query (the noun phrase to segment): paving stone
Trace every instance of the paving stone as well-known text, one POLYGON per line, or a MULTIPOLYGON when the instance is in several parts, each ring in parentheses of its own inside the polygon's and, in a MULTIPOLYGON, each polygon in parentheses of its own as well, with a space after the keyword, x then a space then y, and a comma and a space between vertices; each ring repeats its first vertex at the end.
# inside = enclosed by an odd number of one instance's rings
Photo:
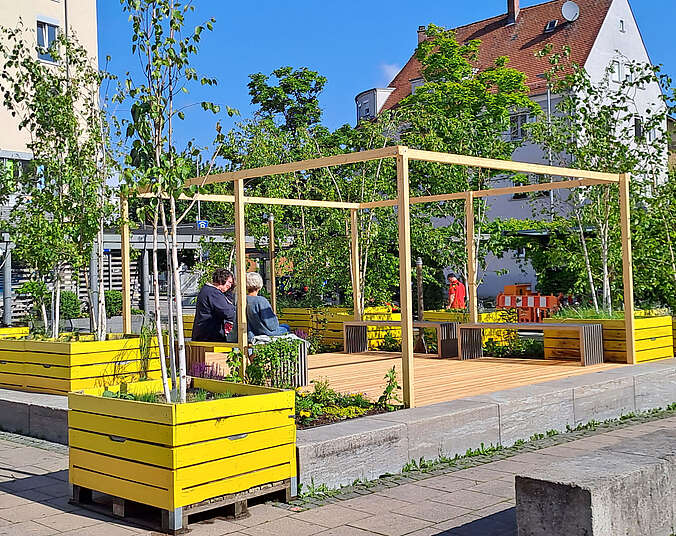
POLYGON ((251 506, 249 509, 251 516, 248 518, 235 520, 235 524, 249 527, 271 521, 290 515, 290 511, 264 504, 251 506))
POLYGON ((445 499, 448 504, 458 506, 472 510, 478 510, 504 501, 505 499, 502 497, 484 493, 475 492, 468 490, 459 490, 454 492, 449 493, 445 499))
POLYGON ((292 515, 292 518, 306 522, 316 524, 328 528, 332 528, 348 524, 353 521, 369 517, 369 513, 349 508, 339 505, 331 505, 292 515))
POLYGON ((456 506, 449 504, 436 501, 430 501, 417 504, 413 504, 406 508, 400 510, 396 513, 416 518, 435 523, 439 523, 451 519, 470 513, 471 509, 456 506))
POLYGON ((470 480, 476 483, 481 482, 485 482, 497 479, 504 475, 505 471, 495 471, 489 468, 490 464, 482 467, 463 470, 454 473, 454 477, 470 480))
POLYGON ((290 517, 284 517, 266 523, 260 524, 243 529, 242 532, 250 536, 309 536, 324 531, 326 527, 301 521, 290 517))
POLYGON ((505 481, 498 480, 496 481, 492 481, 479 484, 468 490, 472 491, 494 495, 510 499, 513 499, 515 495, 515 490, 514 483, 505 481))
POLYGON ((218 518, 196 523, 190 523, 189 526, 191 536, 217 536, 230 535, 245 530, 243 527, 224 519, 218 518))
POLYGON ((472 487, 476 484, 476 481, 468 479, 457 477, 455 473, 454 474, 435 477, 419 482, 418 485, 448 492, 455 491, 461 489, 468 489, 472 487))
POLYGON ((35 520, 39 523, 62 532, 78 529, 101 523, 101 516, 88 512, 77 513, 77 512, 60 513, 60 514, 45 517, 35 520))
POLYGON ((3 527, 0 527, 0 536, 50 536, 59 532, 57 530, 40 524, 33 521, 23 521, 25 522, 18 523, 3 527))
POLYGON ((366 518, 350 523, 351 526, 374 532, 386 536, 400 536, 430 526, 431 522, 389 512, 366 518))
MULTIPOLYGON (((137 536, 140 534, 151 534, 150 531, 143 531, 143 532, 110 523, 105 523, 97 525, 91 526, 66 532, 59 533, 59 536, 137 536)), ((190 526, 190 532, 191 536, 202 536, 194 531, 192 523, 190 526)), ((215 535, 220 536, 227 533, 220 532, 215 535)))
POLYGON ((418 504, 425 501, 436 500, 442 500, 446 492, 416 484, 406 484, 377 493, 379 494, 394 499, 418 504))
POLYGON ((0 518, 4 519, 13 523, 20 523, 26 521, 36 520, 61 513, 58 509, 47 505, 32 502, 14 507, 0 510, 0 518))
POLYGON ((516 460, 502 460, 483 466, 487 469, 491 471, 495 471, 507 473, 518 473, 522 471, 528 471, 532 469, 536 465, 531 463, 515 461, 516 460))
POLYGON ((380 536, 373 532, 367 531, 354 527, 346 525, 334 528, 318 533, 318 536, 380 536))
POLYGON ((343 507, 349 508, 373 514, 379 512, 393 512, 408 506, 410 503, 394 499, 378 494, 374 494, 367 497, 360 497, 348 500, 342 503, 343 507))

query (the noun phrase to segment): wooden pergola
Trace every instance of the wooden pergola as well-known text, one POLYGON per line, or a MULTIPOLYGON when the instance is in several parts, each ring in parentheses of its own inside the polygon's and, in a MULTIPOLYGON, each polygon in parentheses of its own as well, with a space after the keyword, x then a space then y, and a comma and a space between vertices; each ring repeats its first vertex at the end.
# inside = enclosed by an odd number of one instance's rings
MULTIPOLYGON (((355 320, 361 320, 358 233, 358 214, 360 210, 396 206, 398 215, 403 389, 404 402, 407 407, 415 407, 413 352, 413 309, 411 279, 411 267, 410 208, 411 204, 461 200, 465 201, 466 245, 468 262, 467 283, 470 322, 476 323, 478 319, 474 216, 473 200, 481 198, 600 185, 619 184, 626 344, 630 364, 635 364, 634 307, 629 191, 630 176, 626 174, 615 174, 535 164, 490 159, 412 149, 405 146, 394 146, 380 149, 358 152, 198 177, 186 181, 186 187, 230 182, 234 183, 234 195, 197 194, 183 199, 233 203, 235 211, 235 238, 237 291, 238 343, 244 348, 247 344, 246 289, 244 284, 246 273, 244 208, 246 204, 279 205, 350 210, 352 283, 355 320), (244 180, 299 171, 379 160, 389 158, 396 159, 398 198, 364 203, 254 197, 244 196, 244 180), (409 161, 421 161, 520 173, 530 173, 568 178, 557 182, 415 197, 410 197, 409 180, 409 161)), ((123 222, 121 231, 123 296, 123 325, 125 333, 131 333, 130 248, 127 201, 122 197, 121 208, 123 222)), ((154 197, 152 193, 141 193, 141 197, 154 197)))

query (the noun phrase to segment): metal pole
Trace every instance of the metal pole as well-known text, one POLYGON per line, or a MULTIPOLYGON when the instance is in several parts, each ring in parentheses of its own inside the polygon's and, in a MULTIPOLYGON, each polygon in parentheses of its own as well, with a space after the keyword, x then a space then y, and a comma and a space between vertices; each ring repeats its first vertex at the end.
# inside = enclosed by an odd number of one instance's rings
POLYGON ((274 313, 277 314, 277 299, 276 276, 275 249, 274 215, 271 214, 268 219, 269 235, 269 259, 270 281, 270 287, 271 305, 274 313))
POLYGON ((10 326, 12 322, 12 256, 9 242, 6 246, 5 261, 3 269, 3 322, 6 326, 10 326))
POLYGON ((90 256, 89 275, 90 284, 92 292, 92 297, 93 301, 92 305, 94 321, 98 324, 98 318, 99 314, 98 307, 98 294, 99 296, 98 288, 99 284, 98 275, 98 244, 95 242, 92 248, 90 256))
MULTIPOLYGON (((131 304, 131 276, 130 253, 131 243, 130 239, 129 212, 128 199, 124 196, 120 196, 120 205, 121 227, 120 231, 121 239, 122 288, 122 309, 123 331, 126 335, 132 333, 131 304)), ((109 274, 112 274, 112 267, 109 263, 109 274)), ((112 256, 109 253, 109 262, 112 256)))
POLYGON ((424 319, 424 312, 423 289, 423 263, 422 258, 419 257, 416 262, 417 284, 417 295, 418 315, 418 319, 423 322, 424 319))

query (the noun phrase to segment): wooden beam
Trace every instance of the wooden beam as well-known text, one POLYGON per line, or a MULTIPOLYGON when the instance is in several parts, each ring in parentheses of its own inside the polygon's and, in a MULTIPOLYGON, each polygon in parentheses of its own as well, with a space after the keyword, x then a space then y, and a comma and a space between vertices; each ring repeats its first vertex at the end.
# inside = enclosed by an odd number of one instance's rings
POLYGON ((127 196, 120 195, 120 208, 121 226, 120 230, 121 240, 122 289, 122 310, 123 330, 124 334, 132 334, 131 299, 131 271, 130 248, 129 208, 127 196))
MULTIPOLYGON (((274 205, 299 206, 321 208, 348 209, 356 209, 360 208, 360 203, 317 200, 289 199, 281 198, 253 197, 244 196, 244 204, 274 205)), ((235 203, 235 196, 231 195, 209 194, 195 194, 191 196, 180 194, 179 200, 194 201, 235 203)), ((140 193, 137 197, 146 198, 155 198, 156 196, 151 193, 140 193)))
POLYGON ((631 178, 629 174, 622 174, 620 177, 619 190, 620 210, 623 274, 624 300, 624 307, 626 338, 627 362, 630 364, 636 364, 636 352, 634 306, 633 273, 632 247, 631 226, 630 195, 630 182, 631 178))
POLYGON ((477 287, 476 274, 475 237, 475 222, 473 200, 474 202, 474 196, 472 192, 468 192, 466 196, 465 205, 466 240, 467 262, 467 290, 470 322, 475 323, 478 321, 477 287))
POLYGON ((401 327, 402 337, 402 367, 404 404, 408 407, 415 407, 414 378, 415 380, 413 350, 413 311, 411 281, 411 250, 409 188, 408 159, 405 149, 396 159, 397 167, 398 211, 400 282, 401 327))
POLYGON ((394 146, 379 149, 343 154, 320 158, 237 171, 211 175, 206 177, 198 177, 187 180, 184 186, 203 185, 227 182, 242 179, 248 179, 295 172, 295 171, 308 170, 341 165, 350 164, 395 157, 401 152, 401 147, 394 146))
POLYGON ((277 299, 276 276, 275 247, 274 215, 270 215, 268 219, 269 235, 269 258, 270 280, 270 287, 271 305, 274 313, 277 314, 277 299))
POLYGON ((358 216, 358 210, 353 208, 350 212, 351 250, 352 292, 353 298, 354 320, 359 322, 362 318, 361 303, 361 289, 360 262, 358 216))
MULTIPOLYGON (((576 179, 567 181, 560 181, 548 183, 480 190, 472 192, 475 198, 490 197, 556 190, 598 185, 611 184, 607 181, 601 181, 594 179, 576 179)), ((466 192, 458 192, 454 193, 442 194, 428 196, 412 197, 409 204, 414 204, 451 201, 456 200, 462 200, 466 198, 466 192)), ((398 200, 384 200, 372 202, 361 203, 360 208, 366 209, 397 206, 398 200)))
POLYGON ((235 240, 236 262, 235 274, 236 278, 237 306, 237 325, 238 345, 242 353, 241 375, 245 377, 248 356, 247 341, 248 332, 246 312, 246 276, 247 270, 246 247, 245 212, 243 180, 236 180, 234 184, 235 198, 234 214, 235 224, 235 240))
POLYGON ((613 183, 620 182, 617 174, 597 172, 552 166, 483 158, 421 150, 408 149, 409 160, 415 160, 482 168, 487 169, 510 171, 521 173, 532 173, 565 177, 592 179, 604 182, 613 183))

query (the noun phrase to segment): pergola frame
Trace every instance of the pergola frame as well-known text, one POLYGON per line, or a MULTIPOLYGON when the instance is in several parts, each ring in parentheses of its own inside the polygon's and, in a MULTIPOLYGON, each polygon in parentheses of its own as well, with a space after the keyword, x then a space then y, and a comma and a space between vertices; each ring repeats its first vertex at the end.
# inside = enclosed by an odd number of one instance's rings
MULTIPOLYGON (((185 186, 199 186, 229 182, 234 182, 234 195, 195 194, 182 199, 233 203, 235 210, 235 238, 237 291, 238 343, 244 348, 247 344, 246 297, 245 280, 246 276, 244 208, 246 204, 281 205, 350 210, 352 283, 355 320, 361 320, 361 285, 359 269, 358 230, 358 211, 380 207, 398 207, 403 393, 406 407, 415 407, 413 341, 413 307, 410 271, 412 267, 410 225, 410 204, 459 200, 465 200, 466 246, 468 262, 467 285, 470 322, 478 322, 474 216, 473 200, 480 198, 599 185, 619 184, 619 190, 626 340, 628 363, 635 364, 634 303, 629 191, 630 174, 617 174, 474 157, 412 149, 405 146, 394 146, 380 149, 352 153, 198 177, 186 181, 185 186), (299 171, 379 160, 387 158, 396 158, 398 194, 396 199, 362 203, 255 197, 244 196, 244 180, 299 171), (521 173, 534 173, 571 179, 555 182, 417 197, 410 197, 409 182, 409 164, 411 160, 422 161, 521 173)), ((121 197, 122 228, 123 324, 125 333, 131 333, 131 312, 128 208, 126 199, 121 197)), ((143 192, 140 197, 155 197, 153 193, 143 192)))

